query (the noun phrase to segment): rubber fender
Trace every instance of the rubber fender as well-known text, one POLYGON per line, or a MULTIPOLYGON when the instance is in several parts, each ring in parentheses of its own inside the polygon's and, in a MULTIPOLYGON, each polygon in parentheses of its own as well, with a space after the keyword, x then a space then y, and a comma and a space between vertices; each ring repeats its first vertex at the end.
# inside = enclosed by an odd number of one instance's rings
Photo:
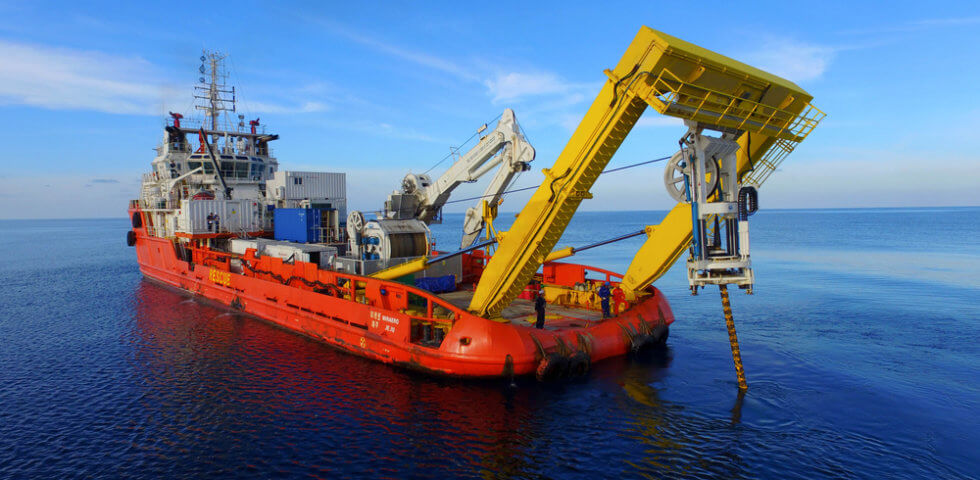
POLYGON ((536 371, 536 378, 542 382, 550 382, 558 380, 565 376, 569 365, 568 359, 557 354, 550 354, 540 361, 536 371))
POLYGON ((136 236, 134 230, 129 230, 131 231, 127 231, 126 239, 127 245, 131 247, 135 245, 136 241, 136 236))
POLYGON ((139 212, 134 212, 132 218, 132 225, 134 229, 137 228, 141 228, 142 226, 142 220, 141 216, 139 212))
POLYGON ((651 333, 652 341, 655 346, 662 346, 666 345, 667 338, 669 337, 669 328, 663 324, 655 326, 651 333))
POLYGON ((572 355, 569 361, 569 366, 568 370, 570 376, 575 377, 585 376, 590 370, 591 359, 587 353, 580 351, 572 355))
POLYGON ((631 353, 635 355, 641 352, 654 344, 652 335, 640 334, 636 334, 632 339, 631 349, 631 353))

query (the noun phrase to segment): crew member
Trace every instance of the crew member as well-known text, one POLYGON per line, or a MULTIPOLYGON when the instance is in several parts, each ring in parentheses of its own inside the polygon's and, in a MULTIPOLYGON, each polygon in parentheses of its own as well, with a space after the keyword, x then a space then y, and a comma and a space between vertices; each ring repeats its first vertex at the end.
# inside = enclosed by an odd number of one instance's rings
POLYGON ((214 224, 215 232, 220 232, 220 219, 218 214, 214 214, 213 219, 214 220, 214 224))
POLYGON ((538 294, 535 300, 535 310, 537 315, 536 328, 539 329, 543 329, 545 321, 545 307, 546 303, 544 295, 544 289, 538 291, 538 294))
POLYGON ((606 281, 598 290, 598 294, 601 300, 601 305, 603 318, 610 318, 610 282, 606 281))
POLYGON ((213 213, 209 213, 206 218, 207 220, 207 231, 210 232, 212 231, 214 220, 214 215, 213 213))
POLYGON ((625 299, 625 295, 622 289, 618 286, 612 291, 613 305, 613 314, 618 316, 621 310, 621 304, 624 311, 628 305, 625 299))

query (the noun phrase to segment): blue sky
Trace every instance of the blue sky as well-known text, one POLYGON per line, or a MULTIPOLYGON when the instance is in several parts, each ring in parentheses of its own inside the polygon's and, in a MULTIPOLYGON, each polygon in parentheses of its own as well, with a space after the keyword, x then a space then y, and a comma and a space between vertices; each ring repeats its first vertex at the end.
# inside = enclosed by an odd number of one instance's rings
MULTIPOLYGON (((809 91, 828 117, 761 190, 763 208, 980 205, 980 7, 974 2, 889 2, 815 2, 802 8, 796 3, 667 2, 499 2, 460 6, 460 2, 296 3, 238 1, 208 4, 169 2, 147 7, 137 2, 0 2, 0 137, 5 147, 0 159, 0 218, 117 217, 138 193, 139 175, 149 167, 167 110, 188 112, 202 47, 226 52, 244 109, 282 137, 273 145, 282 169, 346 171, 352 208, 375 210, 407 171, 425 171, 506 107, 512 107, 538 153, 534 168, 518 180, 518 186, 533 185, 558 154, 604 81, 603 69, 614 66, 640 26, 644 24, 791 79, 809 91)), ((583 210, 638 210, 670 208, 659 164, 601 176, 583 210)), ((610 168, 671 154, 685 127, 649 109, 610 164, 610 168)), ((527 196, 513 195, 501 209, 519 211, 527 196)), ((466 185, 456 198, 479 193, 483 185, 466 185)))

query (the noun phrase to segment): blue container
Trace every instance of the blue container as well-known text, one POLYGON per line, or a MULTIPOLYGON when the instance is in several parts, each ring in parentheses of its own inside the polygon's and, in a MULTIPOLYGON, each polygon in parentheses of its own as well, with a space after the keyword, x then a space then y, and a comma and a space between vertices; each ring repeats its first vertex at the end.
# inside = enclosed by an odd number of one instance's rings
POLYGON ((320 243, 321 212, 317 209, 285 208, 276 208, 274 212, 274 239, 304 243, 320 243))
POLYGON ((414 282, 416 287, 434 293, 442 293, 455 291, 456 284, 454 275, 450 274, 445 276, 435 277, 426 277, 416 278, 414 282))

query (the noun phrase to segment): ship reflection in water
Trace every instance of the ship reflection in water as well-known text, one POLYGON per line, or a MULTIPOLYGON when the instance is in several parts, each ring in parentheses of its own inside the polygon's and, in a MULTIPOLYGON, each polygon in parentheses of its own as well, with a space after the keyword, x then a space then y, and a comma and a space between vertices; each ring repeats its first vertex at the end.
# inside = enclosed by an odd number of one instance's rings
MULTIPOLYGON (((542 387, 531 379, 519 379, 515 388, 500 380, 480 382, 436 379, 348 355, 263 322, 184 295, 146 280, 140 283, 136 297, 133 361, 142 375, 140 403, 147 416, 132 431, 136 448, 172 460, 175 467, 193 476, 221 470, 228 465, 249 465, 261 471, 374 473, 383 476, 452 476, 467 472, 490 476, 523 477, 546 473, 558 476, 578 471, 641 470, 668 472, 673 468, 656 459, 662 455, 684 458, 687 440, 663 435, 685 429, 676 423, 682 410, 660 400, 650 384, 670 367, 669 351, 634 360, 613 360, 597 366, 587 381, 542 387), (640 441, 657 454, 647 459, 625 458, 623 446, 640 441), (603 410, 622 410, 627 416, 611 424, 603 410), (614 398, 610 389, 626 392, 626 398, 614 398)), ((695 458, 703 467, 711 459, 695 458)), ((694 451, 685 454, 695 460, 694 451)))
MULTIPOLYGON (((881 470, 874 458, 902 456, 901 451, 922 451, 914 441, 873 437, 877 429, 904 429, 886 419, 894 407, 885 402, 872 408, 852 387, 841 383, 841 393, 822 393, 823 400, 849 411, 859 406, 871 412, 869 418, 854 419, 825 404, 810 402, 816 383, 814 372, 785 359, 767 357, 768 371, 752 384, 747 396, 738 394, 731 371, 717 372, 717 366, 730 366, 725 344, 673 336, 670 349, 641 358, 620 358, 598 363, 584 380, 544 386, 531 378, 519 379, 515 388, 506 381, 467 381, 434 378, 352 356, 258 320, 144 280, 136 288, 131 355, 140 390, 128 431, 132 444, 127 454, 150 459, 134 475, 147 477, 253 473, 293 475, 445 478, 463 476, 502 478, 693 477, 732 478, 781 477, 790 472, 821 471, 832 475, 881 470), (674 355, 684 355, 685 363, 672 365, 674 355), (843 402, 833 397, 859 396, 843 402), (831 427, 836 419, 845 428, 831 427), (744 407, 751 415, 742 421, 744 407)), ((933 458, 921 457, 912 466, 932 473, 950 472, 933 458)), ((908 466, 894 465, 886 469, 898 474, 908 466)))

